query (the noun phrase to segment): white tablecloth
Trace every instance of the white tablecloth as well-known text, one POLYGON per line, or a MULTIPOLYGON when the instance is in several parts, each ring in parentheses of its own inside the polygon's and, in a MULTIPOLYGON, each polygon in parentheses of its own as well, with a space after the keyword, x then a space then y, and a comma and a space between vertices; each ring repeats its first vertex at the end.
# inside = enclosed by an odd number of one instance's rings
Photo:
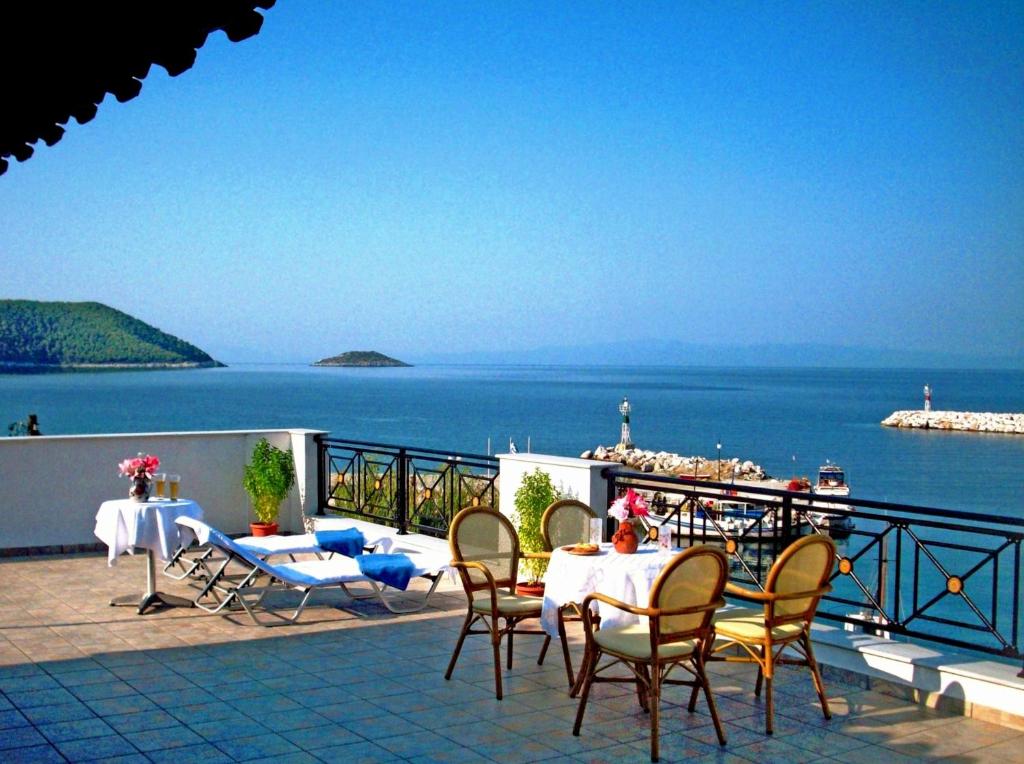
MULTIPOLYGON (((559 608, 571 602, 580 603, 588 593, 599 592, 629 604, 647 607, 651 587, 658 574, 670 558, 670 554, 653 547, 643 547, 633 554, 618 554, 611 543, 601 544, 601 553, 589 556, 573 555, 558 548, 553 552, 545 578, 545 593, 541 622, 545 632, 557 637, 557 614, 559 608)), ((638 622, 638 617, 599 602, 599 610, 602 626, 620 626, 638 622)))
POLYGON ((177 517, 186 516, 201 520, 203 516, 202 508, 194 501, 187 499, 139 502, 128 499, 106 501, 100 507, 96 516, 95 535, 108 546, 108 564, 112 566, 116 564, 117 557, 124 552, 133 553, 134 548, 152 549, 160 559, 165 561, 170 558, 179 545, 178 527, 174 522, 177 517))

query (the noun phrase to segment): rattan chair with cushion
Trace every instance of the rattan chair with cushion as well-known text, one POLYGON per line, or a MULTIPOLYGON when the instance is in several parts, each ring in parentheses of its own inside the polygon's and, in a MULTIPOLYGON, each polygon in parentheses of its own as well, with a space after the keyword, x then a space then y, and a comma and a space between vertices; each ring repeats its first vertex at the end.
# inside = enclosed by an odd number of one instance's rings
POLYGON ((502 699, 502 685, 500 647, 502 637, 507 637, 507 669, 512 667, 514 634, 536 634, 548 637, 543 630, 517 629, 521 621, 541 618, 543 598, 517 595, 515 591, 519 562, 524 557, 544 556, 533 554, 522 554, 516 529, 505 516, 490 507, 479 506, 464 509, 455 516, 449 529, 449 541, 452 558, 451 564, 459 573, 467 598, 468 610, 445 676, 446 680, 451 677, 466 637, 471 634, 486 634, 490 636, 493 650, 496 694, 497 699, 502 699), (478 623, 484 628, 473 629, 478 623))
POLYGON ((817 534, 800 539, 783 551, 770 570, 763 591, 738 586, 730 583, 726 588, 725 595, 756 603, 759 607, 730 609, 715 617, 714 626, 718 642, 713 647, 714 658, 721 660, 756 663, 758 667, 755 695, 760 696, 763 684, 765 694, 766 734, 773 733, 773 703, 772 684, 776 664, 803 665, 809 667, 825 718, 830 720, 831 716, 820 673, 811 647, 810 626, 822 596, 832 589, 828 583, 836 555, 835 543, 827 536, 817 534), (739 654, 722 655, 737 647, 741 648, 739 654))
MULTIPOLYGON (((548 506, 541 519, 541 531, 545 550, 549 553, 556 548, 589 541, 590 529, 590 520, 597 517, 589 506, 576 499, 564 499, 555 502, 548 506)), ((575 681, 565 628, 565 621, 581 621, 582 617, 578 603, 568 603, 559 610, 558 619, 558 628, 569 687, 575 687, 575 681)), ((539 661, 543 661, 549 642, 545 641, 539 661)))
POLYGON ((582 604, 586 641, 579 706, 573 731, 578 737, 592 684, 596 682, 628 682, 636 684, 641 704, 651 715, 651 761, 659 761, 659 707, 663 685, 684 685, 693 687, 687 710, 694 712, 699 689, 703 690, 720 744, 725 745, 726 741, 705 668, 707 646, 713 638, 712 618, 715 610, 723 605, 722 593, 728 574, 728 560, 721 551, 708 546, 697 546, 675 555, 663 568, 652 587, 648 607, 633 606, 599 593, 587 595, 582 604), (596 600, 645 618, 648 622, 618 627, 604 627, 595 631, 590 606, 596 600), (630 670, 629 676, 601 676, 604 671, 622 664, 630 670), (692 675, 690 679, 669 678, 678 667, 692 675), (612 659, 603 666, 599 663, 606 657, 612 659))

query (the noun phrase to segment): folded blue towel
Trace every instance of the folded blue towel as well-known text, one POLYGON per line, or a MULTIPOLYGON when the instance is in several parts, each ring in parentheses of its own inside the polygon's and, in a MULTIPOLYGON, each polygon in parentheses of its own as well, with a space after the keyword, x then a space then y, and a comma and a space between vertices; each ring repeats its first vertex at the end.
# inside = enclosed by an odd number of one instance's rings
POLYGON ((414 571, 413 561, 406 554, 363 554, 356 558, 363 575, 397 589, 404 590, 406 589, 414 571))
POLYGON ((363 553, 365 545, 365 539, 362 533, 357 529, 346 529, 342 530, 333 530, 315 531, 316 544, 326 551, 335 552, 353 558, 363 553))

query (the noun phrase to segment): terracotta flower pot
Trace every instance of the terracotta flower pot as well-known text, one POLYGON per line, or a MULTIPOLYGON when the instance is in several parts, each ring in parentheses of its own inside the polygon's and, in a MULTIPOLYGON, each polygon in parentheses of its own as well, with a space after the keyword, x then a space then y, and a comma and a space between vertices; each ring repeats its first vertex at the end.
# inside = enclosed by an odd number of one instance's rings
POLYGON ((520 582, 516 584, 516 594, 522 596, 530 596, 541 597, 544 595, 545 585, 543 582, 520 582))
POLYGON ((276 535, 278 531, 279 526, 277 522, 270 523, 252 522, 250 525, 250 531, 252 536, 260 537, 276 535))
POLYGON ((612 540, 615 550, 622 554, 631 554, 636 552, 638 547, 639 541, 631 521, 628 519, 620 522, 618 529, 612 536, 612 540))

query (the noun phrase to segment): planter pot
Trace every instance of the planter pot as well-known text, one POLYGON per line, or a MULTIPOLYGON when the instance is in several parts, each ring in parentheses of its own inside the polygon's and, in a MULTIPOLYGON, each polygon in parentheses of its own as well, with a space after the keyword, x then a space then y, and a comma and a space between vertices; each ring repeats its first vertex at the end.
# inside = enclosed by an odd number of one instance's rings
POLYGON ((618 529, 611 538, 616 551, 621 554, 631 554, 636 552, 639 544, 639 539, 630 520, 620 521, 618 529))
POLYGON ((522 596, 530 596, 541 597, 544 595, 545 585, 543 582, 536 582, 532 583, 524 582, 520 582, 516 584, 516 594, 522 596))
POLYGON ((279 526, 277 522, 269 523, 254 522, 250 524, 250 531, 252 536, 260 537, 276 535, 278 531, 279 526))

